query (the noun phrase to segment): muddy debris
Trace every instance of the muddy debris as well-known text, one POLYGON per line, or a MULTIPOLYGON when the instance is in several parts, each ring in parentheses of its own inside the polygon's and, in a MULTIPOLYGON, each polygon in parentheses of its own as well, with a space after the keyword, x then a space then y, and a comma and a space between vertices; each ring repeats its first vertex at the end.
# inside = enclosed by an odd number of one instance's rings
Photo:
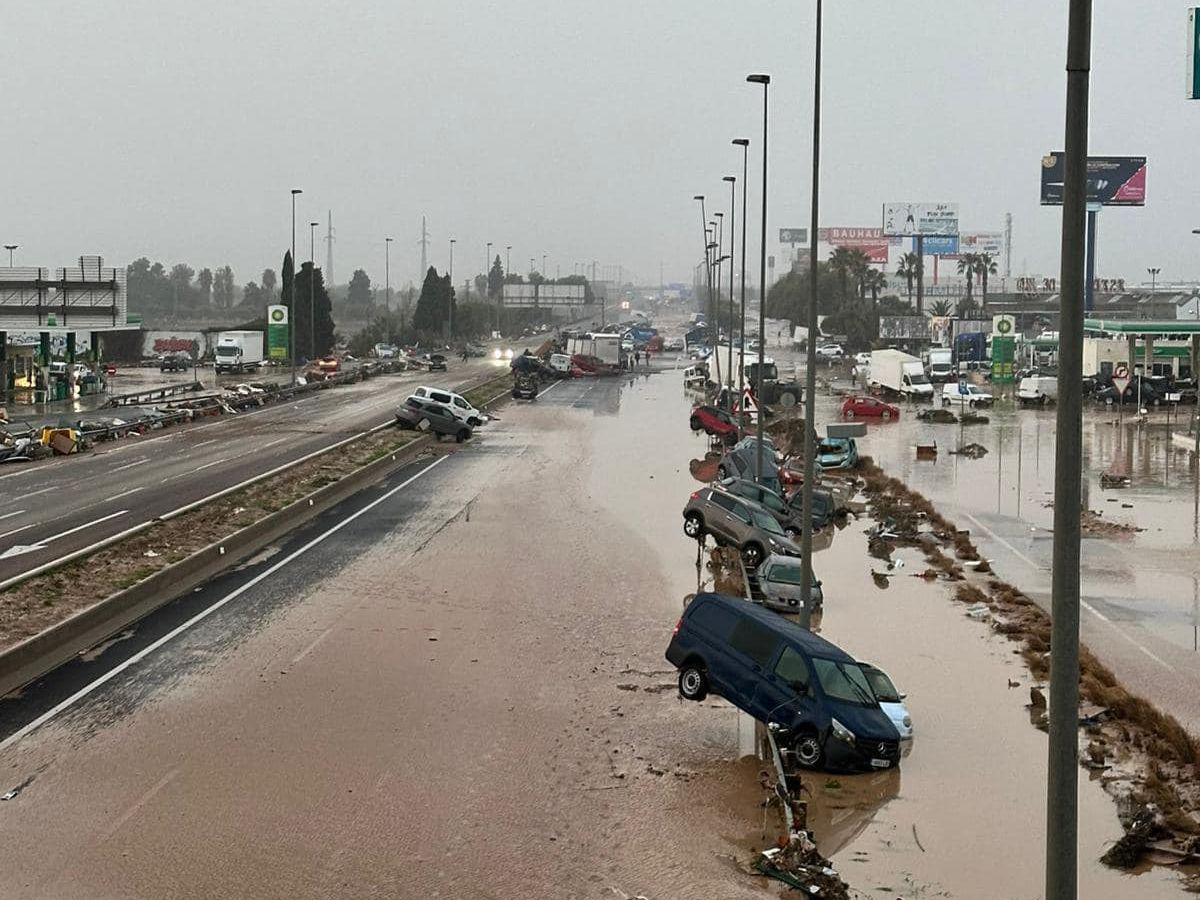
POLYGON ((1105 472, 1101 472, 1099 476, 1099 483, 1102 488, 1124 488, 1131 486, 1131 477, 1126 474, 1121 474, 1105 472))
POLYGON ((921 421, 931 422, 941 424, 953 424, 958 422, 958 418, 952 411, 942 408, 923 408, 916 414, 916 418, 921 421))
POLYGON ((810 835, 805 832, 793 832, 789 838, 780 838, 781 846, 763 851, 754 862, 754 867, 763 874, 797 889, 810 896, 838 900, 850 900, 849 886, 840 877, 828 859, 821 855, 810 835))
POLYGON ((978 425, 987 424, 991 421, 988 416, 973 412, 968 411, 964 411, 960 419, 961 425, 978 425))
POLYGON ((706 566, 713 578, 713 588, 714 592, 735 596, 745 596, 745 583, 742 571, 740 557, 736 548, 726 547, 715 547, 710 552, 710 558, 706 566))
POLYGON ((1101 858, 1102 862, 1112 867, 1127 870, 1135 868, 1140 862, 1152 843, 1165 836, 1167 832, 1160 819, 1158 811, 1151 806, 1144 806, 1137 809, 1130 818, 1130 824, 1126 825, 1126 832, 1101 858))
POLYGON ((1101 512, 1089 509, 1081 512, 1081 534, 1085 537, 1116 537, 1129 536, 1145 529, 1133 525, 1105 520, 1101 512))
POLYGON ((988 454, 987 448, 977 443, 969 443, 949 451, 951 454, 965 457, 971 459, 979 459, 988 454))

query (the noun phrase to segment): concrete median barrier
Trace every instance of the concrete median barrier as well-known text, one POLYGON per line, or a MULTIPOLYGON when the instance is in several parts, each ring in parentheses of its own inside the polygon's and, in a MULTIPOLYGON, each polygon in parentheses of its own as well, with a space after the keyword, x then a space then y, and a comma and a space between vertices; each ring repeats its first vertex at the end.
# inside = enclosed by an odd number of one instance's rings
POLYGON ((430 449, 435 442, 428 436, 417 437, 410 443, 371 462, 282 509, 268 515, 122 591, 117 592, 0 654, 0 696, 6 695, 59 666, 229 568, 241 562, 333 506, 388 475, 430 449))

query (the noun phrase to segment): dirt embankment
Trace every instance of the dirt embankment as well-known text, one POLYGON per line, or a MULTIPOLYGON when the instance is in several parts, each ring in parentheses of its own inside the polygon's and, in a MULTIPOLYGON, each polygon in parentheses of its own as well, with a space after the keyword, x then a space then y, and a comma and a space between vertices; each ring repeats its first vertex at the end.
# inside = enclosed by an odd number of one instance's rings
POLYGON ((133 584, 339 479, 366 464, 412 442, 416 433, 385 429, 166 522, 162 522, 119 543, 0 592, 0 650, 4 650, 133 584))
MULTIPOLYGON (((1171 716, 1158 710, 1152 703, 1127 691, 1085 646, 1080 649, 1081 732, 1084 745, 1080 764, 1097 773, 1107 792, 1117 800, 1119 817, 1128 835, 1103 857, 1108 864, 1131 869, 1149 853, 1178 859, 1200 851, 1200 742, 1171 716)), ((986 575, 990 570, 968 535, 939 514, 927 499, 865 458, 860 466, 865 490, 876 518, 885 523, 872 540, 872 554, 887 559, 891 547, 901 544, 920 546, 937 575, 958 582, 954 599, 969 605, 976 617, 990 619, 993 630, 1017 643, 1033 675, 1044 684, 1050 678, 1050 616, 1013 585, 986 575)), ((1035 725, 1044 726, 1044 690, 1035 687, 1031 697, 1031 718, 1035 725)))

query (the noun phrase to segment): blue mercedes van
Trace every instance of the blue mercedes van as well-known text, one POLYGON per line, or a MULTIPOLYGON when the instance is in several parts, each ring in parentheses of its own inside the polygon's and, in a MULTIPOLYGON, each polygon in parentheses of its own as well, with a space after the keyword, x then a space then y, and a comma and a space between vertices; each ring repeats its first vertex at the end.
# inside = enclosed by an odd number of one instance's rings
POLYGON ((897 767, 900 760, 900 735, 880 705, 860 667, 850 655, 833 644, 782 617, 744 599, 712 593, 701 593, 687 606, 666 651, 666 657, 679 671, 679 692, 684 699, 699 701, 712 691, 760 721, 775 728, 803 767, 843 770, 873 770, 897 767))

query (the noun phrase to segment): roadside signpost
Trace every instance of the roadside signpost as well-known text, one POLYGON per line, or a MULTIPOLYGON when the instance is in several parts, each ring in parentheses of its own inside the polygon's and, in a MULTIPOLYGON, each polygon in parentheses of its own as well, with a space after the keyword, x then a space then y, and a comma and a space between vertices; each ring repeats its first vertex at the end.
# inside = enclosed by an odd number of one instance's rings
POLYGON ((268 357, 272 360, 281 361, 288 358, 288 336, 289 332, 288 317, 288 307, 284 305, 270 305, 267 309, 267 337, 268 357))
POLYGON ((1200 99, 1200 8, 1193 7, 1188 9, 1188 40, 1187 63, 1187 98, 1193 100, 1200 99))

